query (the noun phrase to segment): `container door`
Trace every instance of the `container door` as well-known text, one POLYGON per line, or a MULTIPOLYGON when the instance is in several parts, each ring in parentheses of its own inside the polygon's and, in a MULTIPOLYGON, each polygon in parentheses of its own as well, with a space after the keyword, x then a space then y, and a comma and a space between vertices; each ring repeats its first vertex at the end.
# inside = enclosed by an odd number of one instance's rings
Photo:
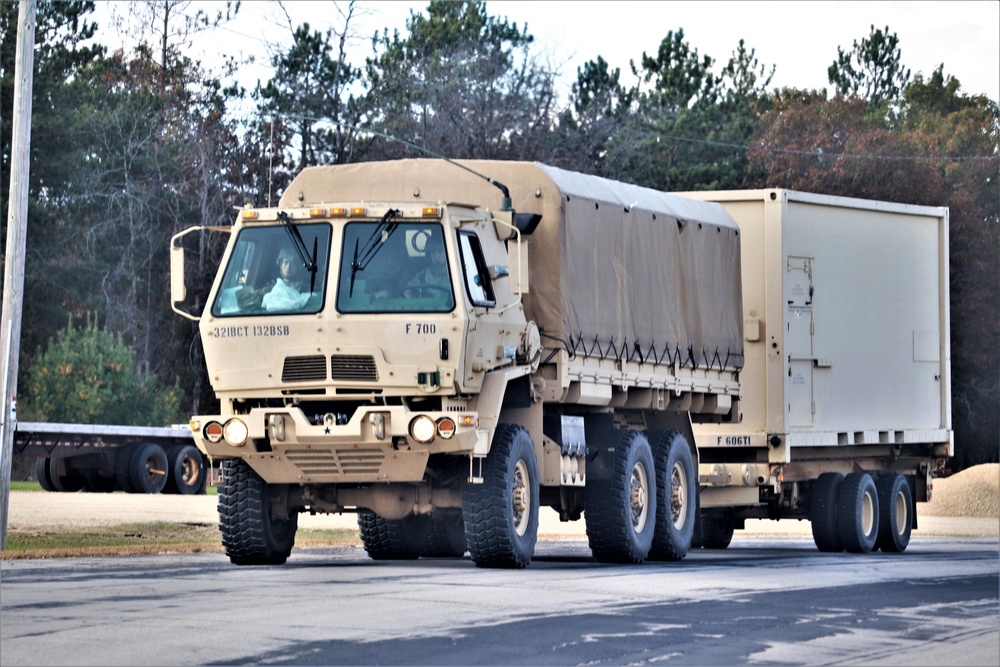
POLYGON ((789 256, 786 264, 785 289, 786 314, 785 349, 787 357, 787 375, 785 386, 787 421, 788 427, 812 427, 815 408, 813 390, 813 322, 812 299, 813 292, 812 273, 813 257, 789 256))

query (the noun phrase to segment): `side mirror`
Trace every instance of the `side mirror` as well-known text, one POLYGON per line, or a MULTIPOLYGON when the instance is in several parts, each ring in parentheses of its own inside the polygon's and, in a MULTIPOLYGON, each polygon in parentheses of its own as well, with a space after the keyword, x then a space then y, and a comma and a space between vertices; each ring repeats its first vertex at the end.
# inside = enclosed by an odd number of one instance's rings
POLYGON ((170 278, 171 300, 173 304, 182 303, 186 298, 185 269, 185 259, 184 248, 180 245, 176 243, 172 243, 170 255, 170 278))

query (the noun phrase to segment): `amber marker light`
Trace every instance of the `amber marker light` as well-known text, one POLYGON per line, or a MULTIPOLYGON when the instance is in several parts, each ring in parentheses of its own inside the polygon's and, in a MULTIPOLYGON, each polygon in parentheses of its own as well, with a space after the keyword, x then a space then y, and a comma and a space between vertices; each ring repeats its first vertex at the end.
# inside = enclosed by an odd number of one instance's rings
POLYGON ((440 217, 440 209, 437 207, 424 207, 422 210, 423 217, 440 217))
POLYGON ((327 214, 327 209, 323 208, 311 208, 309 212, 310 217, 325 217, 327 214))
POLYGON ((364 217, 367 213, 367 209, 363 207, 352 207, 350 210, 350 217, 364 217))
POLYGON ((244 210, 241 215, 243 220, 257 220, 259 217, 259 211, 253 210, 244 210))
POLYGON ((330 217, 346 217, 348 214, 348 209, 341 207, 336 207, 329 210, 330 217))

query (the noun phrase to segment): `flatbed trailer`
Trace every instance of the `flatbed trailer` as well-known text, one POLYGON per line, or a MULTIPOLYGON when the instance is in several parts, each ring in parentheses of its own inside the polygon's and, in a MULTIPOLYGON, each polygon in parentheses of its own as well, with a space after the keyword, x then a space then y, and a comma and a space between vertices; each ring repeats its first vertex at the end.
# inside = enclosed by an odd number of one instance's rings
POLYGON ((35 472, 37 480, 45 491, 72 492, 83 490, 94 492, 111 492, 119 490, 131 493, 177 493, 186 495, 205 493, 210 466, 208 460, 191 442, 191 433, 188 426, 152 427, 33 422, 16 422, 13 453, 35 458, 35 472))

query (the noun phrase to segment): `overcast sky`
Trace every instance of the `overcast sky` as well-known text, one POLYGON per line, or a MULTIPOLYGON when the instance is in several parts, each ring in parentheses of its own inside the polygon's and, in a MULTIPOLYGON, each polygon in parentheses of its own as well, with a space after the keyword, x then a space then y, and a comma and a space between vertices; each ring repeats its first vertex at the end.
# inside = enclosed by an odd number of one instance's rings
MULTIPOLYGON (((565 94, 579 67, 601 54, 613 67, 621 67, 624 83, 633 83, 628 61, 639 60, 644 51, 653 55, 668 31, 682 29, 690 46, 717 61, 716 72, 725 64, 742 37, 763 64, 777 66, 772 87, 829 88, 826 69, 836 59, 838 45, 846 50, 871 33, 871 25, 898 34, 903 65, 928 77, 941 62, 945 73, 958 78, 965 94, 983 94, 1000 101, 1000 3, 995 0, 969 1, 757 2, 704 1, 700 2, 608 1, 488 0, 486 11, 526 26, 535 39, 534 51, 557 67, 562 75, 561 91, 565 94)), ((213 52, 256 53, 267 63, 266 43, 288 38, 287 21, 275 2, 268 0, 244 0, 238 20, 199 45, 209 61, 213 52)), ((428 2, 361 1, 352 24, 359 36, 355 44, 358 65, 370 50, 366 38, 383 26, 403 32, 411 10, 423 11, 428 2)), ((284 3, 294 23, 309 22, 314 28, 343 27, 338 11, 348 4, 329 0, 289 0, 284 3)), ((245 68, 244 81, 268 74, 261 68, 245 68)))

